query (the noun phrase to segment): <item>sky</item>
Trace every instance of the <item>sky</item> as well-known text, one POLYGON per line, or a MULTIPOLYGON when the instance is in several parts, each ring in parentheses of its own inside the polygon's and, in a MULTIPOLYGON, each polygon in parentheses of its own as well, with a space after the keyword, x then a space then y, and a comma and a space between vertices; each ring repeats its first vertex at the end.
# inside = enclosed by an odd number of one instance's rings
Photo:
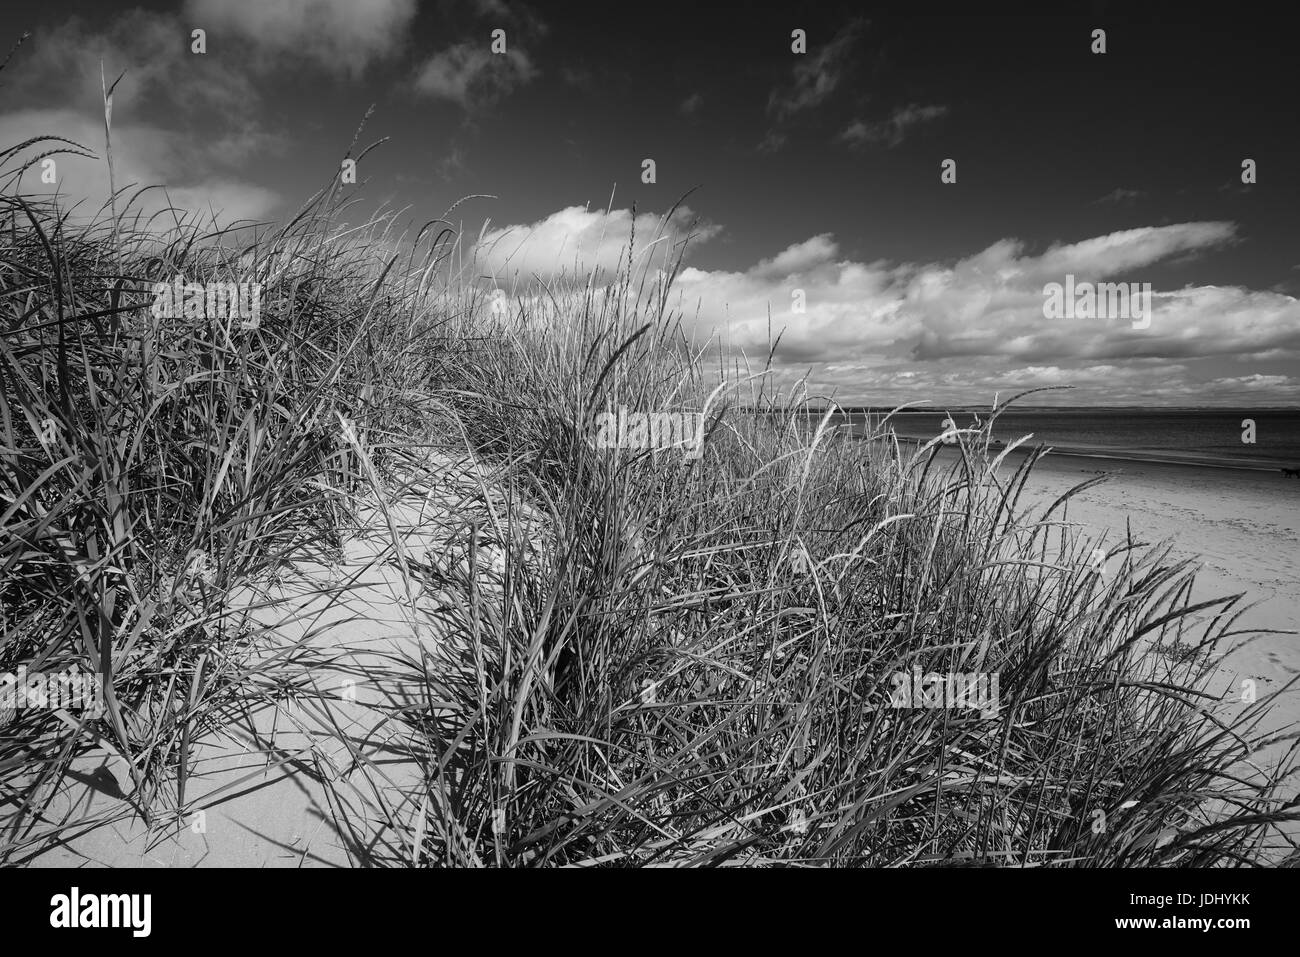
MULTIPOLYGON (((1179 6, 1076 3, 1049 17, 1030 7, 961 4, 915 16, 903 4, 525 3, 502 0, 192 0, 174 3, 46 2, 0 8, 0 49, 31 32, 0 74, 0 148, 48 133, 78 142, 97 158, 57 157, 59 193, 95 208, 107 198, 100 78, 126 72, 113 97, 113 149, 118 181, 167 186, 144 200, 215 211, 225 222, 290 215, 337 171, 342 158, 387 137, 358 164, 358 213, 385 203, 416 226, 454 207, 451 217, 477 247, 484 277, 515 294, 578 268, 612 268, 634 227, 640 249, 662 224, 683 264, 670 301, 694 336, 762 362, 777 332, 776 373, 848 404, 975 404, 1039 385, 1074 385, 1041 401, 1077 405, 1300 407, 1300 143, 1291 24, 1245 9, 1206 20, 1179 6), (1072 281, 1151 284, 1149 323, 1118 317, 1048 317, 1045 286, 1072 281), (193 29, 205 30, 206 53, 191 52, 193 29), (1254 161, 1255 183, 1242 182, 1246 159, 1254 161), (493 30, 504 30, 504 51, 493 52, 493 30), (806 50, 794 50, 793 30, 805 31, 806 50), (955 183, 941 177, 946 160, 955 162, 955 183)), ((34 167, 22 187, 48 192, 34 167)))

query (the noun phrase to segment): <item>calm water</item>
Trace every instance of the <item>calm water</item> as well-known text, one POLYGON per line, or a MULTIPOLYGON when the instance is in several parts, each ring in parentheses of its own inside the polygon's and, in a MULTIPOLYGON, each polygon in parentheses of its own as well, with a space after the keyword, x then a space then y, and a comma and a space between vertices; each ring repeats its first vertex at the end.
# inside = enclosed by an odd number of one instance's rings
MULTIPOLYGON (((1043 443, 1063 451, 1076 450, 1130 459, 1148 458, 1248 468, 1300 468, 1300 411, 1206 410, 1138 410, 1091 409, 1008 411, 1000 415, 994 427, 994 437, 1008 442, 1032 433, 1031 444, 1043 443), (1255 444, 1243 443, 1243 419, 1254 419, 1255 444)), ((941 433, 945 413, 927 412, 899 412, 889 421, 900 437, 928 440, 941 433)), ((953 409, 951 418, 962 429, 972 424, 972 412, 953 409)), ((847 417, 856 425, 864 423, 865 415, 853 414, 847 417)))

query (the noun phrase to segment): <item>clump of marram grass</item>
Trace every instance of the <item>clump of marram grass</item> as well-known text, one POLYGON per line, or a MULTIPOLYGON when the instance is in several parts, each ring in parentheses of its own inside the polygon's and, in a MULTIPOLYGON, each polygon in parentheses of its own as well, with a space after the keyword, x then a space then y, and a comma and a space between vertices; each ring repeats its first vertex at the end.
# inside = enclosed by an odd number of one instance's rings
POLYGON ((110 674, 111 715, 99 721, 28 709, 0 732, 0 861, 24 861, 86 821, 46 819, 51 793, 76 753, 104 743, 128 761, 140 814, 183 810, 188 744, 244 695, 261 694, 240 660, 253 636, 231 631, 222 613, 226 590, 306 553, 337 548, 355 493, 392 459, 417 460, 434 411, 453 418, 446 442, 464 441, 499 474, 505 493, 489 524, 466 526, 467 562, 423 565, 443 639, 414 664, 427 695, 392 711, 426 769, 428 800, 400 840, 410 864, 511 865, 933 864, 1227 865, 1265 861, 1295 808, 1277 797, 1290 760, 1269 775, 1243 774, 1263 705, 1215 710, 1205 692, 1216 637, 1231 630, 1234 600, 1189 608, 1190 569, 1131 541, 1110 554, 1115 570, 1103 579, 1055 512, 1028 517, 1016 506, 1037 454, 1008 471, 992 460, 988 430, 963 436, 953 455, 932 445, 904 455, 895 442, 854 442, 808 414, 803 392, 775 392, 772 377, 696 351, 669 307, 677 261, 665 253, 658 273, 628 257, 616 274, 516 290, 503 312, 441 228, 397 243, 388 217, 357 231, 335 226, 341 208, 331 187, 283 228, 206 233, 190 221, 162 231, 123 205, 112 221, 77 226, 55 207, 18 195, 0 194, 0 612, 0 669, 78 667, 110 674), (178 272, 188 280, 263 281, 263 320, 254 331, 151 315, 146 290, 178 272), (619 407, 706 413, 704 455, 592 448, 592 417, 619 407), (997 673, 1001 708, 991 718, 970 710, 889 707, 893 674, 997 673), (507 557, 488 588, 477 570, 488 543, 507 557))
POLYGON ((990 451, 991 421, 946 456, 935 443, 899 457, 896 443, 854 442, 808 424, 802 397, 772 393, 768 374, 732 376, 751 385, 743 411, 683 340, 661 287, 628 298, 634 270, 547 296, 486 323, 497 347, 463 372, 452 401, 475 448, 511 468, 519 497, 545 509, 554 541, 547 560, 512 561, 494 602, 467 576, 458 582, 464 601, 444 604, 441 621, 451 636, 424 674, 437 705, 419 725, 429 741, 430 803, 414 860, 446 864, 554 865, 769 864, 1231 865, 1261 862, 1282 845, 1281 825, 1297 817, 1295 801, 1278 796, 1293 763, 1247 779, 1242 767, 1267 741, 1249 741, 1265 705, 1216 704, 1206 692, 1216 639, 1229 634, 1236 597, 1192 606, 1190 567, 1130 541, 1112 552, 1106 578, 1059 518, 1068 496, 1044 516, 1026 515, 1016 504, 1040 452, 1005 470, 990 451), (710 438, 698 462, 669 451, 593 449, 591 416, 620 404, 636 410, 706 409, 710 438), (891 675, 912 672, 999 675, 1001 706, 994 718, 969 710, 890 707, 891 675), (1168 661, 1158 649, 1191 643, 1200 652, 1168 661))
MULTIPOLYGON (((399 262, 386 218, 349 231, 335 226, 339 205, 334 188, 324 190, 286 227, 230 230, 174 217, 165 229, 122 202, 116 219, 74 217, 46 199, 5 191, 0 204, 0 672, 76 670, 104 675, 108 709, 103 718, 30 707, 8 714, 0 736, 0 862, 23 860, 85 822, 49 818, 61 779, 76 756, 96 746, 114 752, 131 808, 148 819, 183 802, 189 744, 229 700, 245 692, 238 654, 249 637, 233 634, 223 618, 223 598, 237 583, 273 572, 291 558, 336 549, 355 491, 364 484, 363 448, 383 465, 383 443, 423 415, 405 392, 432 379, 440 361, 438 322, 420 302, 447 247, 442 233, 421 256, 399 262), (153 284, 178 276, 189 282, 260 282, 262 311, 258 323, 156 315, 153 284), (352 440, 341 433, 340 418, 352 423, 352 440)), ((18 163, 24 154, 13 148, 0 161, 18 163)))

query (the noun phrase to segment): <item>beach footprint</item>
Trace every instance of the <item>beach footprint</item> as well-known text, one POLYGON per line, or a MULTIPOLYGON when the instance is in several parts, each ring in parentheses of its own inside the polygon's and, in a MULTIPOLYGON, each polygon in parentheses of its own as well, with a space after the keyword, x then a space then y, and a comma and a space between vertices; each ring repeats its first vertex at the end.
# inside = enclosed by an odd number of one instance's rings
POLYGON ((1280 670, 1289 674, 1300 674, 1300 669, 1291 664, 1286 663, 1286 661, 1281 655, 1272 651, 1267 653, 1265 657, 1268 662, 1280 670))

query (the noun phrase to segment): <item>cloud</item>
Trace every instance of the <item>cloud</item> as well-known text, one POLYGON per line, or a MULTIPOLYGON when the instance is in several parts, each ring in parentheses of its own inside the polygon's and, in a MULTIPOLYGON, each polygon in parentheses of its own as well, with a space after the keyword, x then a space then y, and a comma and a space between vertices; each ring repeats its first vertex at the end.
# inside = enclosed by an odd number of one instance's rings
POLYGON ((803 242, 791 245, 774 257, 762 260, 749 271, 753 276, 768 278, 776 277, 783 278, 797 277, 807 273, 826 263, 833 261, 838 252, 838 247, 831 235, 831 233, 817 235, 803 242))
POLYGON ((696 215, 686 206, 679 206, 665 225, 662 215, 641 212, 634 217, 627 208, 607 211, 574 206, 560 210, 533 224, 500 228, 484 232, 474 247, 474 255, 481 272, 507 288, 529 283, 535 275, 547 279, 564 272, 582 274, 587 270, 600 269, 609 277, 626 256, 627 246, 635 228, 638 262, 644 262, 648 246, 659 235, 670 239, 654 247, 653 260, 661 264, 666 256, 674 258, 674 247, 667 246, 689 237, 692 245, 706 241, 718 234, 720 228, 706 223, 692 226, 696 215))
MULTIPOLYGON (((165 185, 167 190, 153 189, 143 192, 131 211, 143 211, 147 216, 170 205, 197 212, 205 223, 210 211, 217 213, 224 226, 238 219, 266 218, 281 200, 275 192, 211 166, 211 147, 152 125, 114 119, 114 163, 116 187, 165 185)), ((103 158, 103 120, 72 110, 23 110, 0 116, 0 142, 15 143, 52 131, 87 146, 97 154, 95 160, 68 155, 54 156, 57 184, 42 184, 40 164, 24 172, 19 189, 27 194, 52 195, 57 191, 65 208, 81 203, 76 215, 90 217, 109 201, 109 174, 103 158)), ((15 169, 48 146, 38 145, 25 151, 21 159, 6 164, 6 170, 15 169)), ((245 146, 227 139, 225 148, 237 152, 245 146)))
POLYGON ((1146 195, 1145 191, 1124 188, 1120 187, 1101 197, 1094 201, 1094 205, 1111 203, 1125 205, 1131 205, 1133 201, 1146 195))
POLYGON ((475 13, 482 19, 494 21, 497 25, 515 24, 532 36, 538 37, 546 35, 549 31, 549 26, 527 5, 517 0, 510 2, 503 0, 474 0, 475 13))
POLYGON ((886 120, 870 123, 856 119, 837 137, 854 148, 870 145, 883 145, 890 148, 900 146, 910 128, 942 117, 948 113, 947 106, 910 104, 895 110, 886 120))
MULTIPOLYGON (((273 191, 246 181, 239 171, 251 161, 281 154, 291 145, 286 133, 266 129, 256 118, 261 104, 258 86, 243 68, 232 68, 228 59, 190 54, 187 27, 176 15, 135 9, 110 19, 101 30, 76 17, 38 34, 37 40, 5 74, 12 86, 13 100, 25 106, 0 115, 0 141, 13 144, 39 134, 57 134, 79 142, 101 158, 105 149, 101 82, 111 83, 123 72, 114 94, 112 129, 116 186, 166 186, 143 193, 139 208, 152 213, 171 202, 207 215, 212 207, 228 222, 235 218, 259 218, 268 215, 281 200, 273 191), (141 120, 141 116, 166 117, 167 127, 141 120)), ((58 193, 66 204, 81 203, 78 215, 91 215, 108 199, 109 181, 103 158, 91 160, 57 155, 58 193)), ((35 194, 50 194, 54 187, 41 182, 39 168, 23 176, 22 188, 35 194)))
POLYGON ((372 63, 394 55, 401 48, 416 14, 416 0, 187 0, 185 7, 186 34, 193 26, 206 29, 210 53, 232 39, 254 46, 260 53, 272 55, 261 62, 264 68, 283 61, 285 57, 307 60, 332 72, 356 78, 372 63))
POLYGON ((1197 252, 1229 244, 1235 240, 1235 227, 1231 223, 1206 221, 1155 227, 1144 227, 1112 233, 1072 244, 1051 246, 1041 257, 1025 260, 1023 268, 1032 279, 1059 277, 1065 273, 1088 274, 1102 278, 1114 276, 1123 270, 1141 268, 1180 254, 1197 252))
MULTIPOLYGON (((1192 254, 1205 254, 1235 241, 1235 230, 1230 223, 1199 222, 1121 231, 1029 253, 1022 242, 1006 238, 973 255, 948 263, 859 262, 844 258, 832 235, 820 233, 739 271, 684 268, 669 301, 693 321, 697 341, 717 335, 725 346, 753 354, 767 351, 769 331, 784 333, 775 357, 779 368, 792 374, 815 365, 820 383, 838 386, 846 396, 963 401, 1000 389, 1046 384, 1098 382, 1104 399, 1118 402, 1089 369, 1125 370, 1110 376, 1139 390, 1165 383, 1186 402, 1204 378, 1203 362, 1300 359, 1300 300, 1278 292, 1206 285, 1154 291, 1150 328, 1134 329, 1130 320, 1051 320, 1045 319, 1043 285, 1072 273, 1080 281, 1140 281, 1142 269, 1192 254)), ((1295 394, 1294 383, 1274 390, 1280 397, 1295 394)), ((1224 382, 1221 395, 1245 386, 1224 382)))
POLYGON ((863 18, 854 18, 830 40, 813 53, 793 54, 795 60, 790 81, 770 93, 768 108, 780 120, 823 103, 839 86, 851 62, 852 48, 868 23, 863 18))
MULTIPOLYGON (((1263 405, 1300 404, 1300 377, 1282 375, 1206 376, 1190 365, 1159 359, 1138 359, 1119 364, 1070 364, 1020 365, 985 359, 952 359, 923 364, 888 361, 844 360, 817 365, 808 381, 810 392, 835 396, 839 402, 891 406, 911 402, 957 407, 972 403, 989 403, 996 395, 1004 400, 1014 393, 1044 386, 1071 385, 1072 391, 1041 394, 1029 401, 1040 403, 1161 406, 1258 404, 1263 405)), ((776 368, 776 378, 787 388, 808 371, 809 363, 776 368)))
POLYGON ((702 107, 704 101, 702 95, 697 92, 687 97, 681 104, 679 108, 682 113, 689 116, 697 113, 702 107))
POLYGON ((510 47, 504 54, 493 54, 486 43, 466 41, 431 56, 417 71, 414 81, 414 89, 424 96, 452 101, 468 111, 487 105, 533 79, 538 74, 527 55, 510 47))
POLYGON ((449 181, 455 176, 463 172, 466 167, 464 150, 458 145, 454 145, 446 156, 439 163, 437 167, 437 173, 442 180, 449 181))
POLYGON ((101 61, 108 84, 125 71, 114 95, 114 116, 172 113, 182 125, 187 118, 202 115, 205 122, 236 122, 242 127, 253 125, 250 117, 260 102, 258 87, 242 68, 233 68, 228 58, 193 55, 188 49, 188 28, 174 15, 133 9, 111 19, 102 30, 75 16, 48 30, 39 30, 35 39, 5 71, 9 103, 21 103, 24 108, 74 108, 102 116, 101 61))
POLYGON ((587 68, 564 63, 560 68, 560 75, 563 82, 568 85, 590 91, 596 88, 595 75, 587 68))
MULTIPOLYGON (((189 26, 174 14, 132 9, 107 21, 101 29, 76 16, 38 34, 36 39, 4 73, 14 101, 24 107, 0 114, 0 141, 13 144, 41 134, 56 134, 81 143, 98 159, 56 155, 57 192, 66 205, 81 203, 77 215, 91 216, 108 200, 109 180, 105 160, 100 61, 109 84, 125 71, 114 93, 112 127, 116 186, 167 187, 144 192, 136 208, 150 214, 172 203, 206 216, 214 210, 227 223, 236 218, 264 218, 281 203, 277 193, 247 180, 242 172, 261 159, 285 153, 291 142, 285 132, 267 129, 258 119, 261 106, 259 87, 235 52, 230 56, 202 56, 189 53, 189 26), (140 117, 164 117, 165 125, 140 117)), ((20 188, 37 195, 51 194, 56 187, 41 181, 39 167, 25 173, 20 188)), ((5 167, 12 170, 44 147, 38 146, 5 167)))

